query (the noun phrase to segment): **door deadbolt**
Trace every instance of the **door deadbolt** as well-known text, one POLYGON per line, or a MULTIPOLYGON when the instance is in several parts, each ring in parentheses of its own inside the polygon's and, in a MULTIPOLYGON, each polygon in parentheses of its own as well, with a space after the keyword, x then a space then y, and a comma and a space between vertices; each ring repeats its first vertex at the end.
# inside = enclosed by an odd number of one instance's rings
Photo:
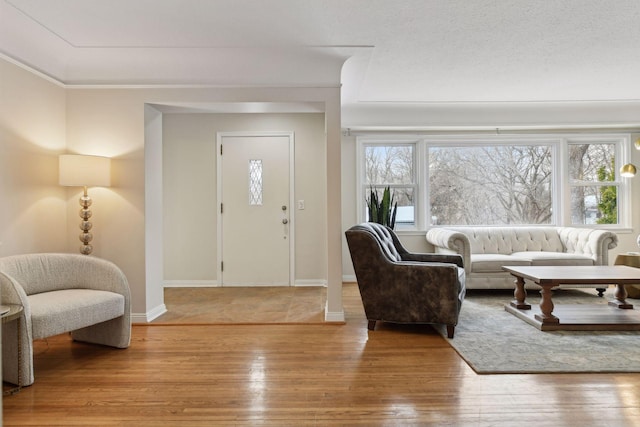
POLYGON ((282 205, 282 208, 280 208, 284 211, 288 210, 287 209, 287 206, 286 205, 282 205))

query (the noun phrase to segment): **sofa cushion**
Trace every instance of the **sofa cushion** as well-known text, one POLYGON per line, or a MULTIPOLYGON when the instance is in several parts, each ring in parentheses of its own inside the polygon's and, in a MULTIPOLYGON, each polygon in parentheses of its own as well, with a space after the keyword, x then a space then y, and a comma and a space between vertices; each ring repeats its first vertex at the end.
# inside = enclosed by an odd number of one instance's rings
POLYGON ((528 259, 511 255, 495 254, 471 254, 471 271, 476 273, 483 272, 505 272, 502 268, 504 266, 526 266, 531 265, 531 261, 528 259))
POLYGON ((524 252, 517 252, 512 254, 512 256, 529 260, 532 266, 557 266, 568 265, 579 266, 577 265, 586 266, 594 265, 594 260, 590 257, 573 253, 553 252, 528 251, 524 252))
POLYGON ((28 296, 31 312, 33 339, 38 339, 72 331, 122 316, 124 312, 125 301, 123 295, 112 292, 87 289, 67 289, 63 290, 52 291, 35 294, 28 296))

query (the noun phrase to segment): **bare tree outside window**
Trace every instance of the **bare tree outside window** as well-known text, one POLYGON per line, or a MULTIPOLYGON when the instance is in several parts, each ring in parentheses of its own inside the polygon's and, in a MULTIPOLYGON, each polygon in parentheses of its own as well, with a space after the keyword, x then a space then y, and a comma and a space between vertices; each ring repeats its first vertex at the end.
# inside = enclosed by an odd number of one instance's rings
POLYGON ((515 224, 549 224, 552 218, 552 170, 551 147, 546 145, 499 145, 493 146, 443 147, 429 147, 429 182, 432 225, 492 225, 515 224))

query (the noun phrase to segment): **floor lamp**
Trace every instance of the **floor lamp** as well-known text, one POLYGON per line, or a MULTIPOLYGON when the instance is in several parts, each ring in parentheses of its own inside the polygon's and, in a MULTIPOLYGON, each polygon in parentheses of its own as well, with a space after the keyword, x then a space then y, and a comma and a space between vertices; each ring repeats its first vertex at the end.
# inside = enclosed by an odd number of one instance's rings
POLYGON ((93 215, 89 208, 92 203, 92 199, 88 196, 87 188, 97 186, 106 187, 110 186, 111 177, 110 170, 110 159, 106 157, 82 155, 74 155, 66 154, 59 156, 59 184, 63 186, 75 186, 84 188, 84 192, 79 201, 81 208, 79 212, 81 219, 79 227, 82 231, 79 238, 82 243, 80 247, 80 253, 88 255, 92 252, 93 248, 90 243, 94 236, 90 232, 92 224, 88 219, 93 215))

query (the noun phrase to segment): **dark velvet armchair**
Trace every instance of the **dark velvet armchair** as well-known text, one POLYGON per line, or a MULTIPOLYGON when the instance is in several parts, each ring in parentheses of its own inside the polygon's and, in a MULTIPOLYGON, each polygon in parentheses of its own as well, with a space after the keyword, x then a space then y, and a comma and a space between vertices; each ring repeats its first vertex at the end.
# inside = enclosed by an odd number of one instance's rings
POLYGON ((461 255, 409 253, 402 245, 393 231, 389 228, 376 223, 363 223, 352 227, 345 232, 350 253, 369 328, 374 331, 376 322, 446 324, 448 337, 453 338, 465 292, 465 274, 461 255))

